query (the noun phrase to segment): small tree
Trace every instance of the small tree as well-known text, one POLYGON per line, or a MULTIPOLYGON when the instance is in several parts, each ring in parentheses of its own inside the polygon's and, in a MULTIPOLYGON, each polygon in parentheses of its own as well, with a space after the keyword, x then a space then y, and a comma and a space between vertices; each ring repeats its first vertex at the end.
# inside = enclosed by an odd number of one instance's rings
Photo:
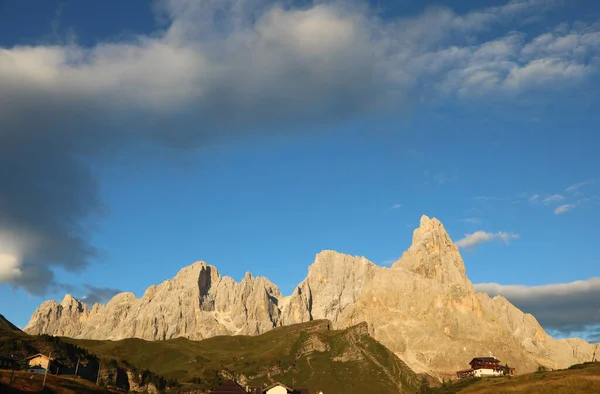
POLYGON ((421 394, 425 394, 429 393, 431 389, 429 383, 427 379, 423 376, 421 380, 421 382, 419 392, 421 394))

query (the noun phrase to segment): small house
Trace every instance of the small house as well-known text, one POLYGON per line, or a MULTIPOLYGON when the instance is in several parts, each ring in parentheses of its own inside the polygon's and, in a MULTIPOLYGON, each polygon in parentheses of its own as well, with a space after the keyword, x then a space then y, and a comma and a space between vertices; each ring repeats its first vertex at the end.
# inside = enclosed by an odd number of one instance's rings
POLYGON ((40 367, 44 369, 50 370, 53 364, 54 359, 53 359, 48 356, 39 353, 37 354, 29 357, 25 359, 30 367, 40 367))
POLYGON ((471 360, 470 364, 471 368, 463 370, 457 371, 457 378, 463 378, 472 376, 477 377, 499 376, 510 375, 514 375, 516 369, 501 365, 499 360, 494 357, 476 357, 471 360))

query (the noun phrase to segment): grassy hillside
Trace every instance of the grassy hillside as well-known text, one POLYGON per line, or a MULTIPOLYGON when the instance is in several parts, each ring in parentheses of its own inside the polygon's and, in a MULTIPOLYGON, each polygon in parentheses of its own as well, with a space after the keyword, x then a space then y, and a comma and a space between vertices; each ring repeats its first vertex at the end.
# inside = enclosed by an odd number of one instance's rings
POLYGON ((17 335, 21 334, 26 335, 24 332, 14 325, 9 321, 1 314, 0 315, 0 337, 4 336, 5 335, 17 335))
POLYGON ((314 321, 278 328, 258 336, 222 336, 199 341, 191 341, 183 338, 164 341, 145 341, 137 339, 129 339, 118 341, 102 341, 63 339, 105 358, 124 359, 138 366, 156 371, 167 378, 174 378, 182 382, 195 383, 206 388, 216 386, 221 379, 232 378, 249 385, 261 385, 275 381, 298 387, 307 387, 313 392, 323 391, 329 394, 371 392, 382 393, 417 392, 420 380, 403 362, 386 348, 367 334, 365 325, 360 325, 344 330, 328 330, 328 321, 314 321))
POLYGON ((568 369, 563 370, 540 372, 509 377, 501 377, 477 379, 476 378, 458 381, 427 391, 432 394, 464 393, 469 394, 516 393, 547 394, 561 394, 600 393, 600 362, 574 365, 568 369))
MULTIPOLYGON (((168 382, 166 379, 147 369, 138 368, 133 364, 125 360, 118 361, 110 358, 105 359, 98 357, 87 349, 81 347, 57 337, 47 335, 33 336, 26 334, 0 315, 0 353, 11 356, 20 362, 20 369, 26 368, 27 364, 24 359, 29 356, 39 353, 52 356, 56 363, 51 369, 52 374, 60 371, 60 375, 73 375, 79 360, 78 374, 79 380, 92 382, 93 390, 100 389, 95 385, 100 367, 100 380, 109 385, 128 390, 134 386, 145 388, 150 384, 160 388, 165 387, 169 384, 175 386, 175 381, 168 382)), ((80 392, 76 391, 65 388, 66 392, 80 392)), ((57 377, 57 382, 62 383, 61 378, 57 377)), ((36 383, 34 378, 32 384, 36 383)), ((41 387, 41 383, 37 387, 41 387)))
POLYGON ((62 341, 58 338, 46 335, 36 336, 31 336, 25 333, 11 323, 0 314, 0 353, 10 355, 19 360, 21 360, 29 356, 37 353, 52 354, 53 357, 59 359, 64 367, 74 367, 79 357, 85 367, 89 363, 96 363, 96 370, 98 361, 96 357, 85 350, 75 345, 68 343, 62 341))
POLYGON ((38 393, 69 394, 90 394, 113 393, 119 393, 119 391, 101 388, 83 379, 78 379, 74 381, 69 377, 64 377, 48 375, 46 380, 46 384, 43 388, 43 375, 29 373, 22 371, 17 371, 14 375, 11 382, 11 371, 0 371, 0 393, 5 394, 38 393), (9 388, 9 381, 11 383, 9 388))

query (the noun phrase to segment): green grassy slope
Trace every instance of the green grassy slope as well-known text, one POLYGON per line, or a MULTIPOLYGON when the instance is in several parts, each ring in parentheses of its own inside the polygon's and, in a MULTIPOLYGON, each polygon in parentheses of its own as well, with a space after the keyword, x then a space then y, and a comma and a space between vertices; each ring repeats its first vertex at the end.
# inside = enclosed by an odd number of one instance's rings
POLYGON ((21 331, 19 328, 14 325, 9 321, 1 314, 0 315, 0 337, 7 335, 27 335, 21 331))
POLYGON ((275 381, 298 387, 307 387, 313 392, 323 391, 329 394, 371 392, 382 393, 417 392, 420 380, 403 362, 386 348, 367 334, 365 326, 361 325, 344 330, 328 330, 328 321, 313 321, 306 323, 277 328, 259 336, 222 336, 199 341, 192 341, 182 338, 164 341, 145 341, 137 339, 129 339, 118 341, 102 341, 62 339, 84 348, 104 358, 125 359, 139 367, 153 370, 165 377, 177 379, 181 382, 195 382, 205 387, 215 386, 220 379, 233 378, 251 385, 261 385, 275 381))

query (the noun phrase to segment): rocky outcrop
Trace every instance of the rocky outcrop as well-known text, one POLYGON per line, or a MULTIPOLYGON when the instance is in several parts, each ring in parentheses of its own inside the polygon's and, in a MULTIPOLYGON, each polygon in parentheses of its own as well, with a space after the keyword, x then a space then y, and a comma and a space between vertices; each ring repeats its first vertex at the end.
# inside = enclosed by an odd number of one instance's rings
POLYGON ((279 324, 279 310, 276 303, 283 297, 277 287, 265 278, 254 278, 249 272, 241 282, 237 284, 231 277, 221 277, 216 268, 203 262, 197 262, 181 270, 173 279, 148 288, 143 296, 138 300, 133 293, 120 293, 105 305, 96 304, 89 311, 87 306, 69 296, 60 304, 52 301, 45 302, 36 310, 25 330, 31 334, 48 334, 91 339, 108 339, 139 338, 151 340, 161 340, 179 337, 201 339, 218 335, 248 334, 255 335, 271 329, 279 324))
POLYGON ((565 368, 572 364, 592 360, 594 346, 580 339, 556 340, 546 334, 533 316, 522 312, 501 296, 490 298, 487 294, 477 293, 466 275, 466 270, 458 249, 438 220, 422 216, 419 227, 414 231, 412 245, 391 268, 379 267, 363 257, 356 257, 329 251, 319 253, 310 267, 306 279, 300 283, 291 296, 283 297, 275 285, 265 278, 255 278, 248 273, 239 284, 229 277, 221 277, 215 267, 199 262, 181 270, 175 278, 148 289, 142 298, 138 299, 131 293, 118 294, 106 306, 94 305, 89 312, 87 306, 68 296, 60 304, 50 301, 43 303, 34 314, 25 331, 32 334, 44 333, 94 339, 117 339, 135 337, 153 340, 174 338, 180 336, 197 339, 224 334, 258 334, 279 326, 319 319, 328 319, 334 329, 342 329, 366 322, 360 326, 402 359, 416 372, 424 372, 445 376, 465 367, 472 357, 492 355, 522 371, 531 371, 542 365, 552 368, 565 368))
POLYGON ((88 306, 84 303, 77 300, 68 293, 59 304, 53 300, 46 301, 39 306, 35 312, 26 328, 32 325, 33 332, 37 334, 47 333, 57 336, 75 337, 80 335, 89 315, 88 306))

